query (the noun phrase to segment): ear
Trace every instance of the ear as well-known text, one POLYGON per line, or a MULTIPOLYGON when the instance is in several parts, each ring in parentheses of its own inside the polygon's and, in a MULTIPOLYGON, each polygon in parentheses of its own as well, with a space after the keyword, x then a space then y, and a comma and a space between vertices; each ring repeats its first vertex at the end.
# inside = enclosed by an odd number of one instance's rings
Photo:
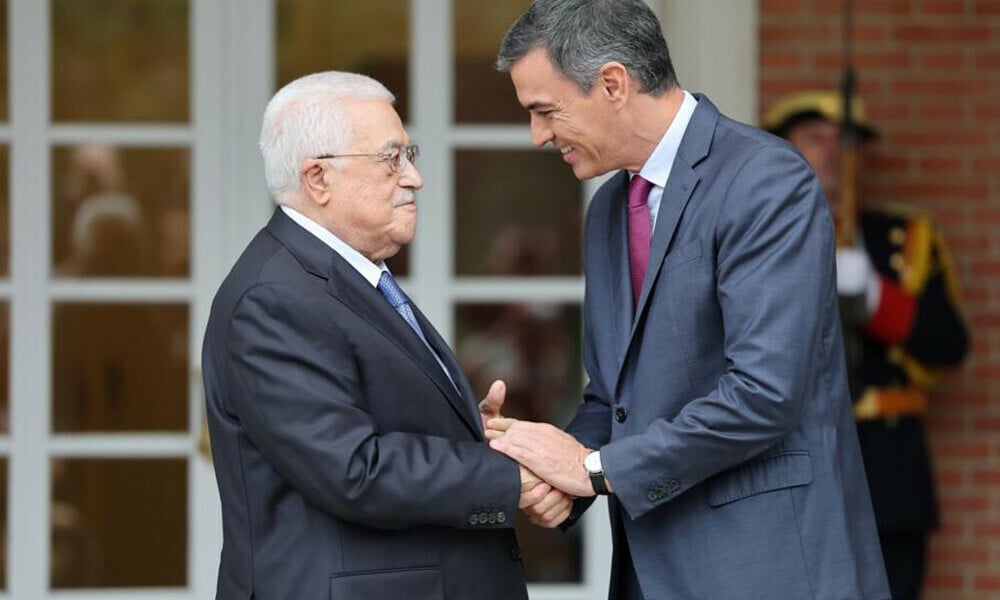
POLYGON ((322 206, 329 202, 328 184, 325 180, 326 169, 323 160, 310 159, 303 162, 300 168, 300 184, 305 196, 312 202, 318 205, 322 206))
POLYGON ((604 64, 599 70, 597 80, 597 86, 602 96, 611 101, 617 103, 628 99, 632 91, 632 81, 625 66, 615 60, 604 64))

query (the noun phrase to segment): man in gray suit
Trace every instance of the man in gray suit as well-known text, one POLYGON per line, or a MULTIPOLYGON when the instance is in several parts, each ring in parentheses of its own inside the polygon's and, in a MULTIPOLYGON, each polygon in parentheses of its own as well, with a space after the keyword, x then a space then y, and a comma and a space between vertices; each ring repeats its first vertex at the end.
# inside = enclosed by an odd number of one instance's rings
POLYGON ((619 170, 592 198, 585 225, 585 365, 590 378, 583 402, 566 433, 550 425, 496 418, 489 421, 491 443, 559 489, 581 498, 568 526, 595 494, 608 494, 614 541, 611 598, 662 600, 884 599, 889 598, 847 390, 835 284, 834 229, 820 186, 805 161, 782 140, 722 116, 707 97, 686 93, 677 82, 657 18, 641 0, 536 0, 505 35, 497 65, 510 73, 520 102, 529 112, 533 143, 557 148, 580 180, 619 170))
MULTIPOLYGON (((213 457, 222 502, 224 538, 217 592, 219 599, 508 599, 526 598, 524 574, 513 526, 519 503, 526 508, 540 502, 560 520, 570 511, 570 500, 485 443, 482 418, 468 383, 446 343, 395 283, 384 262, 413 238, 421 176, 413 163, 417 154, 392 106, 393 96, 378 82, 357 74, 330 72, 307 76, 282 87, 266 108, 260 141, 268 187, 279 207, 240 257, 215 297, 204 343, 203 362, 213 457)), ((502 404, 503 388, 494 384, 483 410, 496 412, 502 404)))

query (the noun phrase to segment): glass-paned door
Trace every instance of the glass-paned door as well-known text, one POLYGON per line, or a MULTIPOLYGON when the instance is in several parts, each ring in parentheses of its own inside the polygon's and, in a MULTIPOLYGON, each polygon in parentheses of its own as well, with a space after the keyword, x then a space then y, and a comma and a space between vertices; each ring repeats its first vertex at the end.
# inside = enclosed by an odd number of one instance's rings
POLYGON ((210 149, 219 147, 226 121, 206 118, 223 112, 223 82, 205 76, 221 71, 214 57, 221 56, 226 0, 3 0, 0 9, 0 77, 0 391, 0 598, 209 598, 215 594, 205 573, 217 564, 219 534, 199 531, 198 526, 217 527, 217 521, 201 517, 216 494, 206 459, 198 450, 202 413, 197 356, 214 273, 209 231, 219 228, 208 205, 220 204, 218 163, 210 149))

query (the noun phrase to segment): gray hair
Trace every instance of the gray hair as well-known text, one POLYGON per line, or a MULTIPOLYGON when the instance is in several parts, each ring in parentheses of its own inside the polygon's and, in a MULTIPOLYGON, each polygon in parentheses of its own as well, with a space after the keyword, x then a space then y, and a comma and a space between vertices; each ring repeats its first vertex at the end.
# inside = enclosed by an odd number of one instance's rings
POLYGON ((498 70, 507 71, 534 48, 544 48, 557 69, 577 85, 582 93, 589 94, 603 65, 611 61, 620 62, 639 83, 643 92, 657 97, 679 85, 669 55, 668 48, 656 16, 643 0, 534 0, 530 8, 515 21, 501 43, 496 64, 498 70))
POLYGON ((299 170, 303 161, 320 155, 340 152, 351 142, 353 134, 352 124, 343 110, 342 101, 346 99, 395 101, 395 97, 381 83, 367 76, 346 72, 328 71, 308 75, 295 80, 282 87, 272 98, 265 109, 259 141, 259 147, 263 156, 267 186, 272 198, 281 205, 300 188, 299 170))

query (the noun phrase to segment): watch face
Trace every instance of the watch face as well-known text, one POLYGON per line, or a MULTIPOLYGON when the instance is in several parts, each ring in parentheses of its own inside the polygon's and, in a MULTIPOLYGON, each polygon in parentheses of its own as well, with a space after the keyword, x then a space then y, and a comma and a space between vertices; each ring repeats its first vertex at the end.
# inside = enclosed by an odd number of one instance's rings
POLYGON ((584 459, 584 468, 590 473, 598 473, 603 471, 599 452, 595 451, 587 455, 584 459))

